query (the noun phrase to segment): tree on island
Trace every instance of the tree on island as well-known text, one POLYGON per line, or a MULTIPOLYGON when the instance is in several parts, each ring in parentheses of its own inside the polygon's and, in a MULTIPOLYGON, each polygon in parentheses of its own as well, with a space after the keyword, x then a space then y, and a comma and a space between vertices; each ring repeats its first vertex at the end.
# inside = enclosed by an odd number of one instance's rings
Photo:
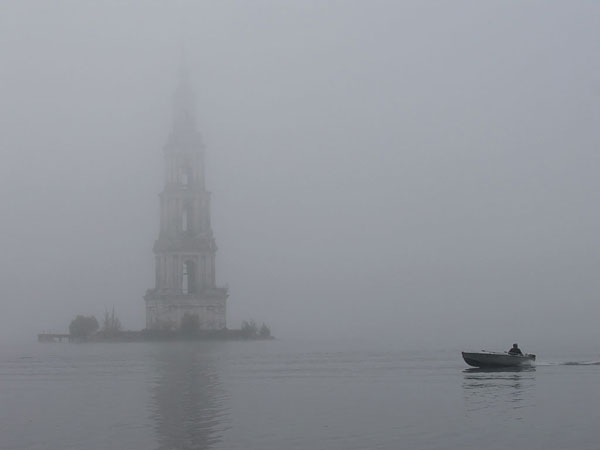
POLYGON ((253 320, 249 321, 244 320, 242 323, 241 328, 241 333, 243 337, 249 339, 254 338, 258 336, 258 328, 256 324, 253 320))
POLYGON ((264 322, 260 328, 260 330, 255 321, 251 320, 249 321, 243 320, 240 331, 241 335, 244 339, 267 339, 271 338, 271 330, 264 322))
POLYGON ((114 305, 109 315, 108 309, 105 311, 102 328, 102 333, 106 336, 110 336, 118 334, 121 330, 121 323, 119 319, 115 314, 114 305))
POLYGON ((259 331, 259 336, 262 338, 270 338, 271 336, 271 331, 269 327, 264 323, 263 323, 259 331))
POLYGON ((93 316, 87 316, 79 315, 74 319, 72 320, 69 326, 69 332, 71 337, 79 339, 88 339, 92 335, 99 329, 99 325, 97 319, 93 316))

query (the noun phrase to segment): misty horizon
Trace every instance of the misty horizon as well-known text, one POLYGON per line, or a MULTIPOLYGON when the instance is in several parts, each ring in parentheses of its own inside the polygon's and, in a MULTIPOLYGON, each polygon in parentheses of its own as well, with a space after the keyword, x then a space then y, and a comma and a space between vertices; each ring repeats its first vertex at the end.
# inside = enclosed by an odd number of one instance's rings
POLYGON ((249 319, 267 323, 280 338, 353 338, 391 339, 403 345, 505 345, 517 340, 529 349, 544 342, 578 346, 599 341, 600 281, 599 153, 598 8, 591 4, 558 2, 458 4, 371 2, 229 2, 211 3, 5 2, 0 20, 0 144, 3 151, 1 202, 4 208, 2 273, 4 312, 0 319, 2 340, 32 339, 43 330, 64 331, 77 314, 98 316, 114 307, 126 329, 142 329, 145 323, 143 294, 153 284, 154 262, 152 247, 158 231, 158 195, 163 184, 163 148, 172 124, 172 106, 182 44, 185 48, 196 98, 197 125, 206 144, 207 186, 212 193, 212 224, 219 249, 217 253, 217 282, 229 285, 228 326, 232 328, 249 319))

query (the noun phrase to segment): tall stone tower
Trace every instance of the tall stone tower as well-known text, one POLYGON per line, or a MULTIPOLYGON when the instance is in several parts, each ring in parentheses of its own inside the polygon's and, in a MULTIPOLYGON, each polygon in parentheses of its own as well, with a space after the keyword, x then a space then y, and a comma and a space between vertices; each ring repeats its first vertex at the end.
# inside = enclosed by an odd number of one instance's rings
POLYGON ((164 147, 165 171, 165 186, 160 195, 160 233, 154 245, 156 272, 155 288, 148 290, 144 297, 146 305, 146 328, 151 329, 178 329, 185 314, 198 315, 201 330, 221 330, 226 327, 226 310, 227 288, 216 286, 215 257, 217 249, 211 226, 210 211, 210 192, 206 190, 204 148, 201 135, 196 127, 195 112, 195 99, 190 85, 188 73, 182 65, 179 83, 174 96, 174 109, 172 129, 164 147))

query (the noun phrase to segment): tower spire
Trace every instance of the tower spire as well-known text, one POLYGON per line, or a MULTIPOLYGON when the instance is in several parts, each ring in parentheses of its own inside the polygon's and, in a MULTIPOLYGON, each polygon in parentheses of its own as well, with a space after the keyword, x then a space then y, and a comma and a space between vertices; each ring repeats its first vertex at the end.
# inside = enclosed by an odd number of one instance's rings
POLYGON ((183 80, 189 81, 189 66, 186 49, 185 47, 185 43, 182 41, 180 45, 179 66, 179 75, 180 81, 183 80))
POLYGON ((196 131, 195 99, 195 95, 192 88, 190 80, 190 70, 184 46, 182 44, 180 52, 180 57, 178 74, 179 76, 178 83, 174 94, 173 105, 173 131, 177 133, 196 131))

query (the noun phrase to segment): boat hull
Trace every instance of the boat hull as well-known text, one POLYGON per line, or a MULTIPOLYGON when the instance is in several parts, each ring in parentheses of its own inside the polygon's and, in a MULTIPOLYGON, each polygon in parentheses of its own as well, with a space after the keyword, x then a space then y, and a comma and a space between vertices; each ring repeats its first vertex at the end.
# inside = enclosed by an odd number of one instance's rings
POLYGON ((463 359, 470 366, 482 368, 507 367, 528 367, 534 364, 536 356, 531 354, 519 355, 510 355, 507 353, 483 352, 472 353, 466 352, 462 352, 463 359))

